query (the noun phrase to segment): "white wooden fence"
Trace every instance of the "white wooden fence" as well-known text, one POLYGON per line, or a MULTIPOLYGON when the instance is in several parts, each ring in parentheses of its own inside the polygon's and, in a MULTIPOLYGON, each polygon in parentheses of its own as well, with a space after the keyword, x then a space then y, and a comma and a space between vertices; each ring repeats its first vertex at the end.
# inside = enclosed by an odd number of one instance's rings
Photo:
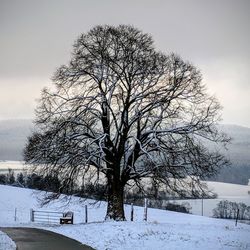
POLYGON ((64 213, 63 212, 47 211, 39 210, 35 210, 31 209, 30 212, 30 221, 33 222, 41 223, 52 224, 60 224, 60 218, 62 218, 64 213))

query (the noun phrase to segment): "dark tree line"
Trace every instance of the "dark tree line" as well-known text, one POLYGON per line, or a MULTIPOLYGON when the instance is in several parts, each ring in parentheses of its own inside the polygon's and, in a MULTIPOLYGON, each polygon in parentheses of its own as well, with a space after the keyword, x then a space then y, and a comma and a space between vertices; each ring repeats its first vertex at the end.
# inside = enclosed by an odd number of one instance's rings
POLYGON ((11 185, 15 183, 15 180, 14 171, 10 169, 8 169, 8 173, 6 174, 0 174, 0 184, 9 184, 11 185))
POLYGON ((7 174, 0 174, 0 184, 9 185, 19 187, 27 188, 46 191, 51 192, 55 192, 60 188, 61 184, 59 179, 55 176, 50 176, 48 175, 44 176, 35 174, 35 173, 31 174, 27 174, 19 173, 16 176, 11 168, 7 174))

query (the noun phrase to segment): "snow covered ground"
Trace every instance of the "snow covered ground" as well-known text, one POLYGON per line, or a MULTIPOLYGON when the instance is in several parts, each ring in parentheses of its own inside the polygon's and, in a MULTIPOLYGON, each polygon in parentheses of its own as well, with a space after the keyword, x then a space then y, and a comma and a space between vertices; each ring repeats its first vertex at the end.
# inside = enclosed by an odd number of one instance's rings
POLYGON ((16 249, 16 245, 4 232, 0 231, 0 250, 14 250, 16 249))
MULTIPOLYGON (((235 228, 234 221, 216 219, 194 215, 190 215, 155 209, 148 209, 148 222, 143 222, 143 208, 139 207, 135 207, 135 222, 117 222, 103 222, 106 210, 106 203, 92 204, 91 200, 86 201, 82 200, 79 204, 79 199, 75 197, 71 199, 70 203, 66 204, 61 201, 55 202, 47 206, 42 208, 42 210, 58 211, 74 211, 75 215, 75 225, 52 225, 38 224, 29 222, 30 216, 30 208, 39 209, 39 203, 36 198, 42 196, 43 192, 33 192, 32 190, 0 185, 0 195, 1 199, 0 206, 0 226, 14 226, 35 227, 44 228, 67 236, 89 245, 98 250, 118 249, 122 250, 129 249, 144 249, 148 250, 159 249, 185 249, 189 250, 202 249, 206 250, 209 249, 232 249, 236 250, 245 249, 250 249, 250 225, 240 224, 235 228), (88 205, 89 223, 85 225, 84 204, 88 205), (17 212, 15 217, 15 207, 17 212)), ((129 220, 130 206, 125 206, 127 220, 129 220)))

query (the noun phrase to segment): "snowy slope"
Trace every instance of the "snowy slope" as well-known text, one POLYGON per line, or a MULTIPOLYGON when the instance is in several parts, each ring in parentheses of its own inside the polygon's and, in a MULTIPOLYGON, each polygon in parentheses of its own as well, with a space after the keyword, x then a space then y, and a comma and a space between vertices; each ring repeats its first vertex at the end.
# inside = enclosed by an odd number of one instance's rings
MULTIPOLYGON (((1 199, 0 206, 0 226, 17 226, 40 227, 60 233, 80 241, 93 247, 99 250, 112 249, 144 249, 148 250, 159 249, 185 249, 189 250, 202 249, 209 249, 213 250, 220 249, 250 249, 250 225, 240 224, 236 228, 233 221, 222 220, 161 210, 155 209, 149 209, 148 214, 148 222, 143 222, 143 208, 139 207, 135 207, 135 222, 103 222, 105 214, 106 206, 105 202, 90 206, 91 201, 83 201, 79 203, 79 198, 73 197, 68 205, 62 202, 55 202, 44 208, 53 211, 64 211, 71 210, 75 212, 76 221, 76 225, 65 225, 61 226, 57 225, 41 225, 29 222, 29 208, 36 209, 40 207, 35 197, 41 197, 43 193, 38 193, 28 189, 24 189, 0 185, 0 195, 1 199), (89 213, 89 219, 90 223, 84 225, 84 205, 88 203, 89 213), (14 221, 14 211, 17 207, 17 222, 14 221)), ((126 217, 129 219, 130 206, 126 206, 126 217)))
POLYGON ((209 181, 205 183, 207 183, 210 190, 214 191, 218 196, 219 198, 234 197, 241 197, 248 198, 250 202, 250 195, 248 193, 249 190, 250 192, 250 186, 248 185, 243 185, 227 183, 219 182, 213 182, 209 181))
POLYGON ((1 231, 0 232, 0 250, 15 250, 16 248, 16 244, 11 240, 12 239, 8 237, 8 235, 1 231))
MULTIPOLYGON (((213 216, 213 210, 216 206, 222 199, 226 199, 235 202, 242 202, 249 206, 250 206, 250 195, 247 193, 250 192, 250 186, 244 185, 235 184, 218 182, 206 181, 207 184, 210 190, 217 194, 218 194, 218 199, 208 199, 203 201, 199 199, 195 200, 186 200, 176 201, 174 202, 179 203, 188 202, 191 206, 191 213, 198 215, 202 215, 202 207, 203 209, 203 215, 208 216, 213 216), (203 202, 203 207, 202 205, 203 202)), ((0 161, 0 173, 7 173, 9 168, 14 169, 16 173, 23 171, 24 167, 27 171, 29 169, 29 165, 23 165, 23 163, 19 161, 0 161)))

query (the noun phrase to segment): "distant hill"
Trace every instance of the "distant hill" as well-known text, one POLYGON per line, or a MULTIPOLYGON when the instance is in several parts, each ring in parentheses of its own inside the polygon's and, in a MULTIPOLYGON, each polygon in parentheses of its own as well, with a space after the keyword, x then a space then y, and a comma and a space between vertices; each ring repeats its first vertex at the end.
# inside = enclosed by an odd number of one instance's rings
MULTIPOLYGON (((227 125, 220 125, 220 129, 227 133, 228 135, 232 137, 232 142, 228 147, 228 151, 225 153, 228 157, 232 163, 232 167, 223 169, 216 177, 209 179, 211 180, 234 183, 239 184, 247 184, 250 177, 250 128, 240 126, 236 125, 227 125)), ((27 119, 28 120, 0 120, 0 160, 22 160, 22 152, 26 142, 27 136, 31 134, 33 127, 32 121, 27 119)))
POLYGON ((27 136, 31 134, 32 129, 33 125, 31 120, 25 119, 23 120, 0 120, 0 160, 22 160, 22 152, 26 142, 27 136))
POLYGON ((236 125, 231 125, 225 124, 220 126, 221 130, 228 134, 232 139, 231 143, 228 146, 228 150, 225 154, 231 162, 231 167, 223 168, 220 173, 215 177, 209 179, 212 180, 245 185, 248 183, 248 179, 250 179, 250 128, 236 125))
POLYGON ((235 163, 243 165, 244 164, 249 164, 250 162, 250 128, 234 125, 221 125, 221 129, 230 136, 231 136, 232 140, 230 145, 228 146, 229 152, 228 156, 234 164, 235 163))

